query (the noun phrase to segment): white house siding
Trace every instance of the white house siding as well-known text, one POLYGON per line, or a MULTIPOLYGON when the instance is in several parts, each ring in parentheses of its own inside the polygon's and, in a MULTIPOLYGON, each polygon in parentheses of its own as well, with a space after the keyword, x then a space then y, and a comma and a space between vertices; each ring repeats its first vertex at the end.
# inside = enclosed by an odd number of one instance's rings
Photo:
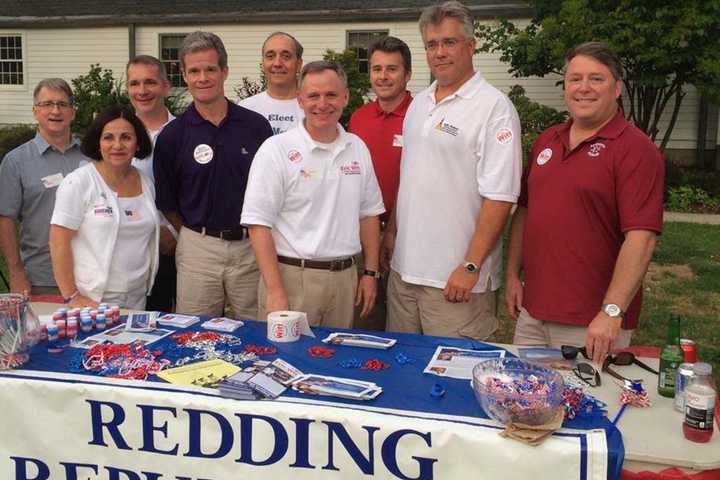
MULTIPOLYGON (((426 63, 422 41, 415 21, 380 22, 247 24, 197 24, 177 26, 137 26, 136 31, 136 53, 159 56, 159 34, 186 33, 200 29, 214 32, 224 40, 229 56, 230 74, 226 84, 226 95, 234 97, 234 87, 240 83, 242 77, 258 78, 261 44, 268 34, 277 30, 290 32, 304 45, 304 62, 320 59, 327 48, 341 50, 345 48, 348 30, 385 30, 407 42, 413 55, 413 76, 409 87, 415 93, 429 84, 430 73, 426 63)), ((128 53, 128 32, 126 27, 58 29, 23 29, 26 48, 26 86, 18 90, 0 88, 0 123, 31 122, 31 91, 40 79, 51 76, 59 76, 69 80, 87 72, 91 63, 100 63, 103 67, 112 69, 118 77, 122 74, 128 53)), ((562 88, 555 85, 559 77, 519 79, 512 77, 496 54, 478 54, 475 58, 475 65, 492 84, 506 92, 514 83, 523 85, 531 99, 559 109, 563 109, 562 88)), ((695 149, 698 108, 698 98, 691 86, 675 127, 669 149, 695 149)))
POLYGON ((87 73, 91 64, 100 63, 102 67, 112 69, 116 76, 122 72, 128 56, 128 39, 127 28, 121 27, 106 28, 0 30, 0 34, 23 33, 24 47, 25 85, 20 88, 0 86, 0 123, 32 123, 32 93, 39 80, 50 77, 60 77, 69 82, 80 75, 87 73))

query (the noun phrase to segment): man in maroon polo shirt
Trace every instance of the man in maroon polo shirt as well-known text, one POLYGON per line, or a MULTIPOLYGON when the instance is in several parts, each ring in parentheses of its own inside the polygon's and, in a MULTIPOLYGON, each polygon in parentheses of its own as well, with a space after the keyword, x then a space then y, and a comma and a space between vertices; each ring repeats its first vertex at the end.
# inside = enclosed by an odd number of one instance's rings
MULTIPOLYGON (((366 104, 354 112, 349 123, 349 131, 359 136, 367 146, 371 154, 374 169, 378 181, 386 211, 380 218, 384 226, 394 208, 399 185, 400 161, 402 150, 402 127, 406 111, 412 100, 412 96, 406 88, 411 76, 411 54, 408 45, 397 37, 387 36, 380 39, 371 46, 369 52, 369 72, 371 87, 376 96, 375 100, 366 104)), ((378 289, 378 297, 373 313, 363 320, 356 315, 354 327, 359 328, 385 329, 385 282, 381 282, 378 289)), ((389 264, 389 259, 384 263, 389 264)))
POLYGON ((589 356, 599 365, 611 349, 627 346, 639 317, 642 293, 641 284, 654 250, 656 237, 662 231, 662 205, 664 166, 660 152, 644 133, 626 121, 618 103, 623 86, 620 60, 604 43, 589 42, 568 51, 564 78, 566 106, 571 120, 543 131, 533 146, 523 181, 522 193, 512 220, 506 276, 506 302, 509 313, 517 319, 514 343, 524 345, 585 345, 589 356))

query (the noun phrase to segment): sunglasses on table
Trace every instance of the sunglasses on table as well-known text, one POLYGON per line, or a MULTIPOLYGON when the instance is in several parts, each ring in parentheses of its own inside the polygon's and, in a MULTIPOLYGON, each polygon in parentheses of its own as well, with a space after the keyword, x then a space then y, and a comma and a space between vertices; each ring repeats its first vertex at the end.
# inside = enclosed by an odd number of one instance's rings
POLYGON ((580 347, 565 345, 561 345, 561 353, 564 359, 573 360, 577 358, 578 354, 582 354, 583 357, 589 360, 592 360, 588 355, 585 347, 580 347))
POLYGON ((660 373, 648 365, 641 361, 631 352, 620 352, 614 355, 608 355, 605 360, 603 364, 603 368, 604 370, 606 365, 612 365, 625 366, 635 364, 647 371, 657 375, 660 373))
POLYGON ((592 387, 597 387, 601 386, 601 378, 599 373, 590 363, 580 362, 575 367, 572 372, 581 380, 588 385, 592 387))

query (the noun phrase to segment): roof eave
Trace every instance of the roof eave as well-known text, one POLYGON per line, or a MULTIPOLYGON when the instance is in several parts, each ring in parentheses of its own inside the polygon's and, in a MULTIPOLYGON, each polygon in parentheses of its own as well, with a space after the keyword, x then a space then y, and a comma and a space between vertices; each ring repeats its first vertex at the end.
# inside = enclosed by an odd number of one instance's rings
MULTIPOLYGON (((279 18, 288 23, 369 21, 406 20, 417 20, 423 8, 408 8, 354 9, 344 10, 338 9, 309 11, 237 12, 146 15, 83 15, 44 17, 16 17, 0 16, 0 28, 70 28, 116 26, 132 24, 139 25, 174 25, 204 23, 233 23, 242 24, 277 23, 279 18)), ((476 19, 488 19, 501 17, 510 18, 530 18, 533 11, 524 3, 504 3, 496 5, 471 6, 476 19)))

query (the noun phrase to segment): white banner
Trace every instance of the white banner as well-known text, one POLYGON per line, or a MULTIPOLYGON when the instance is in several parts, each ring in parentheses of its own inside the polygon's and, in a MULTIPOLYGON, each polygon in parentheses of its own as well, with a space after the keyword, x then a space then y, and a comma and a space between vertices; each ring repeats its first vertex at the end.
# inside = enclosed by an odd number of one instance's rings
POLYGON ((268 401, 239 401, 219 397, 215 390, 64 374, 18 371, 0 373, 0 478, 12 480, 228 480, 248 478, 287 479, 362 479, 372 476, 385 479, 589 479, 607 479, 607 449, 604 431, 561 431, 537 448, 498 436, 499 426, 486 420, 468 417, 442 416, 291 398, 268 401))

